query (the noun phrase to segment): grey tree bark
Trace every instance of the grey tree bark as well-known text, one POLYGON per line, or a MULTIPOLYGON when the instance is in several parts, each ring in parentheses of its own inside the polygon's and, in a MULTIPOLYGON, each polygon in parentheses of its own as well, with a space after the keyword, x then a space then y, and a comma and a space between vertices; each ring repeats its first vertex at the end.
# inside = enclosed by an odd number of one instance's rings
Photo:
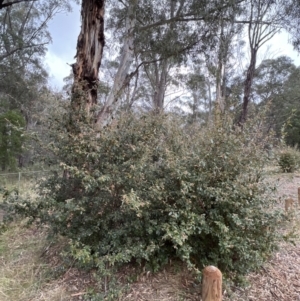
POLYGON ((124 39, 124 43, 122 51, 121 56, 119 67, 114 80, 113 86, 109 94, 104 106, 98 114, 96 122, 97 126, 101 128, 107 125, 113 117, 120 104, 119 98, 125 86, 126 81, 134 56, 134 30, 136 22, 136 10, 137 0, 130 0, 128 10, 126 21, 126 35, 124 39))
POLYGON ((284 25, 283 23, 286 16, 280 13, 283 8, 283 2, 279 1, 267 0, 250 0, 250 13, 248 27, 248 37, 250 48, 250 61, 249 65, 247 69, 247 73, 246 78, 244 84, 244 93, 242 106, 242 110, 241 114, 239 118, 239 124, 243 125, 247 119, 248 109, 251 94, 254 75, 256 66, 257 56, 259 49, 277 33, 284 25))

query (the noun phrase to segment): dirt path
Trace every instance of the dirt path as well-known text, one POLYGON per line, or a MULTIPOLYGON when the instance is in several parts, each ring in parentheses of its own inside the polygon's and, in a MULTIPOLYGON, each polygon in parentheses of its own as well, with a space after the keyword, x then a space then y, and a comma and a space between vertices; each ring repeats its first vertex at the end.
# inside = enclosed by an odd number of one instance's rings
POLYGON ((292 222, 291 229, 294 227, 295 233, 298 236, 295 241, 295 245, 287 242, 281 243, 278 251, 273 256, 264 266, 259 272, 249 274, 247 278, 249 286, 243 289, 239 288, 235 288, 233 293, 229 295, 225 293, 224 301, 275 301, 296 301, 300 300, 300 221, 300 207, 298 203, 298 187, 300 187, 300 173, 296 174, 279 174, 271 176, 271 180, 278 182, 278 195, 282 208, 284 208, 284 202, 286 198, 291 198, 295 199, 293 211, 294 215, 292 222))

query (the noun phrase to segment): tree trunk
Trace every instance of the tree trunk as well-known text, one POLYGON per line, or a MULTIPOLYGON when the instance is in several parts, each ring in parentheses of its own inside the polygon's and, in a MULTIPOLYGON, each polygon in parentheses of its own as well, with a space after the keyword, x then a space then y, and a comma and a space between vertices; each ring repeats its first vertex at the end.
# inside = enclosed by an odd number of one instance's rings
POLYGON ((82 119, 82 114, 86 114, 86 116, 94 121, 94 108, 97 102, 98 75, 101 62, 104 44, 104 10, 105 0, 82 0, 81 15, 82 22, 81 29, 78 39, 77 44, 76 62, 72 65, 74 77, 74 81, 72 89, 72 96, 71 100, 72 110, 72 121, 75 122, 82 119))
POLYGON ((222 61, 220 60, 219 60, 217 73, 216 86, 216 97, 217 111, 218 111, 222 114, 224 114, 225 108, 225 101, 224 96, 222 92, 222 84, 224 75, 224 71, 225 67, 222 61))
POLYGON ((225 64, 227 55, 227 51, 225 43, 224 28, 224 23, 222 19, 221 23, 221 27, 220 38, 218 53, 218 62, 216 78, 216 94, 217 116, 219 113, 223 114, 225 110, 225 101, 224 96, 222 93, 222 85, 225 74, 225 64))
POLYGON ((208 90, 208 98, 209 96, 208 102, 209 100, 208 109, 208 124, 211 124, 212 122, 212 100, 211 85, 210 81, 208 80, 207 84, 208 90))
POLYGON ((242 112, 239 119, 239 124, 242 125, 245 123, 247 116, 248 110, 248 106, 250 99, 250 97, 252 86, 254 75, 256 63, 256 58, 258 49, 254 48, 253 50, 252 48, 251 55, 250 64, 248 68, 247 73, 246 79, 244 85, 244 94, 243 101, 242 112))
POLYGON ((131 0, 129 5, 126 22, 126 35, 124 41, 124 45, 122 50, 120 64, 117 73, 115 77, 113 86, 109 94, 106 102, 104 106, 98 114, 96 123, 100 128, 108 124, 111 119, 118 108, 120 104, 119 99, 124 88, 129 71, 131 65, 134 57, 134 29, 136 22, 135 9, 136 11, 137 0, 131 0))
POLYGON ((163 111, 164 109, 164 100, 166 88, 168 72, 168 60, 164 59, 159 67, 159 70, 157 65, 155 65, 156 71, 155 73, 156 77, 156 82, 155 89, 153 97, 154 110, 158 113, 163 111))

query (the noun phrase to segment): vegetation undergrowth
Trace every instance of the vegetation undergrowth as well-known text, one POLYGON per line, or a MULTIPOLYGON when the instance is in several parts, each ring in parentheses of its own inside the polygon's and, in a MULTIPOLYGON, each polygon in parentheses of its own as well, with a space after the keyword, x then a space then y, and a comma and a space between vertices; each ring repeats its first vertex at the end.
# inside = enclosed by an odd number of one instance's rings
POLYGON ((279 150, 278 159, 278 165, 279 165, 282 172, 293 172, 299 168, 300 166, 300 153, 298 149, 297 148, 284 146, 283 148, 279 150))
POLYGON ((61 171, 55 173, 40 186, 40 198, 35 201, 28 199, 22 200, 16 195, 8 201, 12 205, 11 209, 36 221, 48 225, 53 233, 63 235, 71 240, 71 254, 86 267, 96 267, 104 273, 107 267, 132 262, 143 264, 155 271, 174 258, 178 258, 196 271, 201 270, 203 266, 212 264, 219 267, 225 273, 236 279, 257 267, 264 261, 276 246, 277 233, 275 230, 282 220, 281 214, 273 208, 276 200, 272 198, 273 187, 263 182, 263 169, 267 161, 267 154, 265 149, 266 139, 258 125, 244 126, 243 130, 233 125, 230 118, 225 118, 219 126, 206 127, 196 126, 187 126, 176 117, 169 115, 153 116, 149 114, 140 116, 126 115, 98 135, 91 127, 82 125, 80 134, 73 135, 61 124, 52 132, 58 135, 51 145, 52 152, 60 163, 61 171))
POLYGON ((43 248, 46 243, 46 236, 44 231, 37 230, 34 226, 30 228, 25 227, 25 223, 18 221, 5 228, 2 228, 0 234, 0 300, 7 301, 24 301, 29 300, 33 301, 50 300, 56 301, 63 300, 66 293, 62 287, 56 285, 52 285, 53 275, 50 265, 46 263, 41 256, 43 248))

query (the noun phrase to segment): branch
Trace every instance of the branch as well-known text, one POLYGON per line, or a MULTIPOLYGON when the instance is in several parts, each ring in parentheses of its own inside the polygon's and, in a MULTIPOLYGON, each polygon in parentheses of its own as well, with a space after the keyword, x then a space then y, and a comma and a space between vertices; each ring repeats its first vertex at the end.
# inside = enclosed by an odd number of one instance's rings
MULTIPOLYGON (((192 12, 188 13, 182 15, 176 14, 176 16, 168 19, 158 21, 151 24, 140 27, 139 30, 145 30, 153 28, 153 27, 165 25, 174 22, 182 22, 197 21, 201 21, 205 19, 206 17, 211 15, 218 11, 219 11, 228 7, 230 6, 227 4, 222 6, 221 6, 210 9, 201 16, 197 17, 196 18, 195 13, 192 12)), ((245 2, 245 0, 240 0, 238 1, 237 1, 236 5, 245 2)))
POLYGON ((6 7, 8 7, 18 3, 24 2, 35 1, 39 1, 37 0, 17 0, 5 3, 4 2, 3 4, 4 0, 0 0, 0 10, 6 7))
POLYGON ((13 54, 19 51, 29 48, 34 47, 43 46, 48 44, 48 42, 44 42, 46 43, 37 44, 29 45, 22 47, 18 47, 0 56, 0 62, 4 59, 13 54))

